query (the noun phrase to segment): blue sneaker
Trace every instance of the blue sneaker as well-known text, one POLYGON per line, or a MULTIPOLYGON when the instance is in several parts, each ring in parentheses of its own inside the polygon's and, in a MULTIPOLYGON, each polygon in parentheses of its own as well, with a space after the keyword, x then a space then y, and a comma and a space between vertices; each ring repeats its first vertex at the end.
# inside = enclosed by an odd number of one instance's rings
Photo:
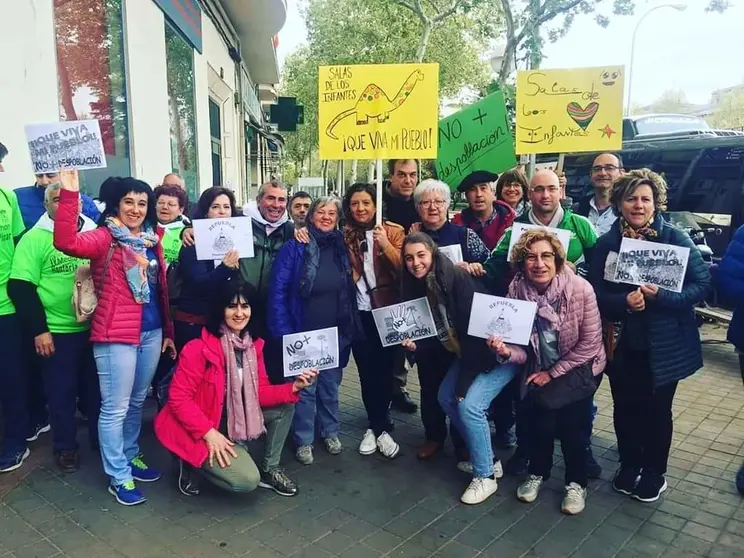
POLYGON ((11 454, 0 454, 0 473, 5 473, 13 471, 21 467, 26 458, 30 455, 30 450, 27 448, 20 452, 11 454))
POLYGON ((162 475, 157 469, 147 466, 142 459, 141 453, 140 455, 135 456, 129 464, 131 469, 133 478, 138 481, 143 482, 154 482, 160 479, 162 475))
POLYGON ((50 432, 51 428, 49 423, 46 422, 33 425, 29 428, 28 435, 26 439, 27 442, 32 442, 38 439, 40 434, 50 432))
POLYGON ((120 485, 109 485, 108 492, 114 496, 118 503, 125 506, 133 506, 146 502, 146 498, 140 490, 136 488, 134 481, 128 481, 120 485))

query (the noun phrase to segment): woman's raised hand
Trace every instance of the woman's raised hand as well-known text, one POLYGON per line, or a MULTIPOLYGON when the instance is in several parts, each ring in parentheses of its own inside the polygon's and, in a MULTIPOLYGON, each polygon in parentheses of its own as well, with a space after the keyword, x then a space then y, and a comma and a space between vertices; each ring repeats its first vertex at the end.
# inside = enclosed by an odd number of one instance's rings
POLYGON ((639 288, 629 293, 626 298, 627 305, 629 310, 633 312, 639 312, 645 310, 645 300, 644 295, 640 287, 639 288))
POLYGON ((209 452, 208 459, 210 467, 214 468, 214 462, 216 457, 217 462, 222 469, 231 466, 230 456, 237 459, 237 454, 233 448, 234 443, 228 439, 216 429, 212 428, 203 437, 206 443, 209 452))
POLYGON ((487 340, 487 344, 490 349, 500 357, 508 360, 511 356, 511 350, 508 346, 500 337, 496 336, 490 336, 487 340))
POLYGON ((401 344, 403 348, 407 351, 412 352, 416 351, 416 343, 410 339, 405 339, 401 344))
POLYGON ((293 393, 297 393, 302 390, 310 386, 315 380, 319 372, 317 369, 309 369, 304 371, 299 375, 295 379, 292 389, 293 393))
POLYGON ((79 192, 79 175, 77 169, 62 169, 59 173, 59 180, 61 185, 63 189, 75 192, 79 192))
POLYGON ((237 250, 231 248, 225 255, 222 262, 226 267, 233 269, 238 269, 239 265, 239 254, 237 250))

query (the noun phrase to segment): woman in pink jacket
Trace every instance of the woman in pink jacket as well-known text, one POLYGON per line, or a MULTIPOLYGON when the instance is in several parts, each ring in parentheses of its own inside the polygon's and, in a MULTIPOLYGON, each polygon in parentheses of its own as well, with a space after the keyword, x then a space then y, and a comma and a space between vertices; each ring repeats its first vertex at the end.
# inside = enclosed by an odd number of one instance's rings
POLYGON ((99 301, 91 322, 91 336, 101 392, 101 411, 98 425, 101 454, 105 472, 110 478, 109 492, 123 505, 135 505, 146 501, 144 496, 136 487, 133 481, 154 482, 160 478, 160 473, 143 461, 138 444, 144 401, 161 354, 168 351, 175 357, 172 328, 168 308, 168 296, 161 239, 164 231, 157 224, 154 194, 147 184, 133 178, 117 178, 105 197, 106 207, 97 230, 79 233, 77 225, 80 197, 77 171, 62 171, 59 178, 63 188, 55 221, 54 247, 71 256, 89 259, 99 301))
POLYGON ((565 465, 565 496, 562 503, 562 512, 572 515, 583 512, 587 490, 586 431, 591 428, 591 408, 593 395, 599 385, 606 361, 602 338, 601 320, 594 292, 590 284, 565 265, 565 252, 557 238, 546 230, 537 229, 525 232, 513 249, 511 259, 518 271, 509 288, 508 297, 536 303, 537 311, 529 345, 525 348, 508 345, 506 353, 497 338, 489 340, 495 351, 517 363, 526 362, 525 377, 522 387, 529 410, 528 429, 529 476, 517 490, 518 500, 529 503, 536 499, 542 483, 549 478, 552 469, 554 438, 560 438, 565 465))

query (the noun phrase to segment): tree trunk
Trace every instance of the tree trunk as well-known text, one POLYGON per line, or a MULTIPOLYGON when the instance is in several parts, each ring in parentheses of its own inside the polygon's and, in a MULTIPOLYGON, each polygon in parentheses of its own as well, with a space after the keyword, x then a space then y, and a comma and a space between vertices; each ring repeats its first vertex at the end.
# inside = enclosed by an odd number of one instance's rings
POLYGON ((352 160, 351 165, 350 179, 350 183, 353 184, 357 182, 358 168, 358 160, 352 160))
POLYGON ((422 63, 425 56, 432 29, 432 23, 428 21, 422 22, 423 28, 422 33, 417 51, 416 58, 417 62, 422 63))

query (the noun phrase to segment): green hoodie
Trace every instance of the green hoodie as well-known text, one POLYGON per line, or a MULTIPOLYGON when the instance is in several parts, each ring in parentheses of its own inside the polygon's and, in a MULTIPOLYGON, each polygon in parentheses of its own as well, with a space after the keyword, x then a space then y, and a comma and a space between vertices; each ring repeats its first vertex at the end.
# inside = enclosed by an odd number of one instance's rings
POLYGON ((7 284, 9 279, 15 248, 15 239, 23 233, 24 226, 16 195, 13 191, 0 188, 0 316, 15 314, 15 308, 7 294, 7 284))
MULTIPOLYGON (((88 260, 71 257, 57 250, 53 244, 54 221, 45 212, 37 223, 19 241, 13 260, 10 278, 34 284, 45 312, 49 332, 61 334, 82 332, 90 328, 88 323, 78 323, 75 317, 72 302, 75 270, 81 265, 88 264, 88 260)), ((80 233, 96 229, 96 225, 88 217, 81 216, 82 222, 80 233)))
MULTIPOLYGON (((597 235, 594 227, 588 219, 573 212, 569 209, 565 209, 563 218, 556 228, 571 231, 567 259, 572 264, 587 266, 591 256, 591 252, 597 241, 597 235)), ((484 280, 489 290, 494 293, 503 293, 505 288, 508 284, 507 280, 511 277, 510 270, 510 265, 507 261, 509 247, 511 239, 512 228, 510 226, 501 238, 484 265, 486 273, 484 280)), ((530 213, 526 212, 514 221, 520 223, 530 223, 530 213)))

